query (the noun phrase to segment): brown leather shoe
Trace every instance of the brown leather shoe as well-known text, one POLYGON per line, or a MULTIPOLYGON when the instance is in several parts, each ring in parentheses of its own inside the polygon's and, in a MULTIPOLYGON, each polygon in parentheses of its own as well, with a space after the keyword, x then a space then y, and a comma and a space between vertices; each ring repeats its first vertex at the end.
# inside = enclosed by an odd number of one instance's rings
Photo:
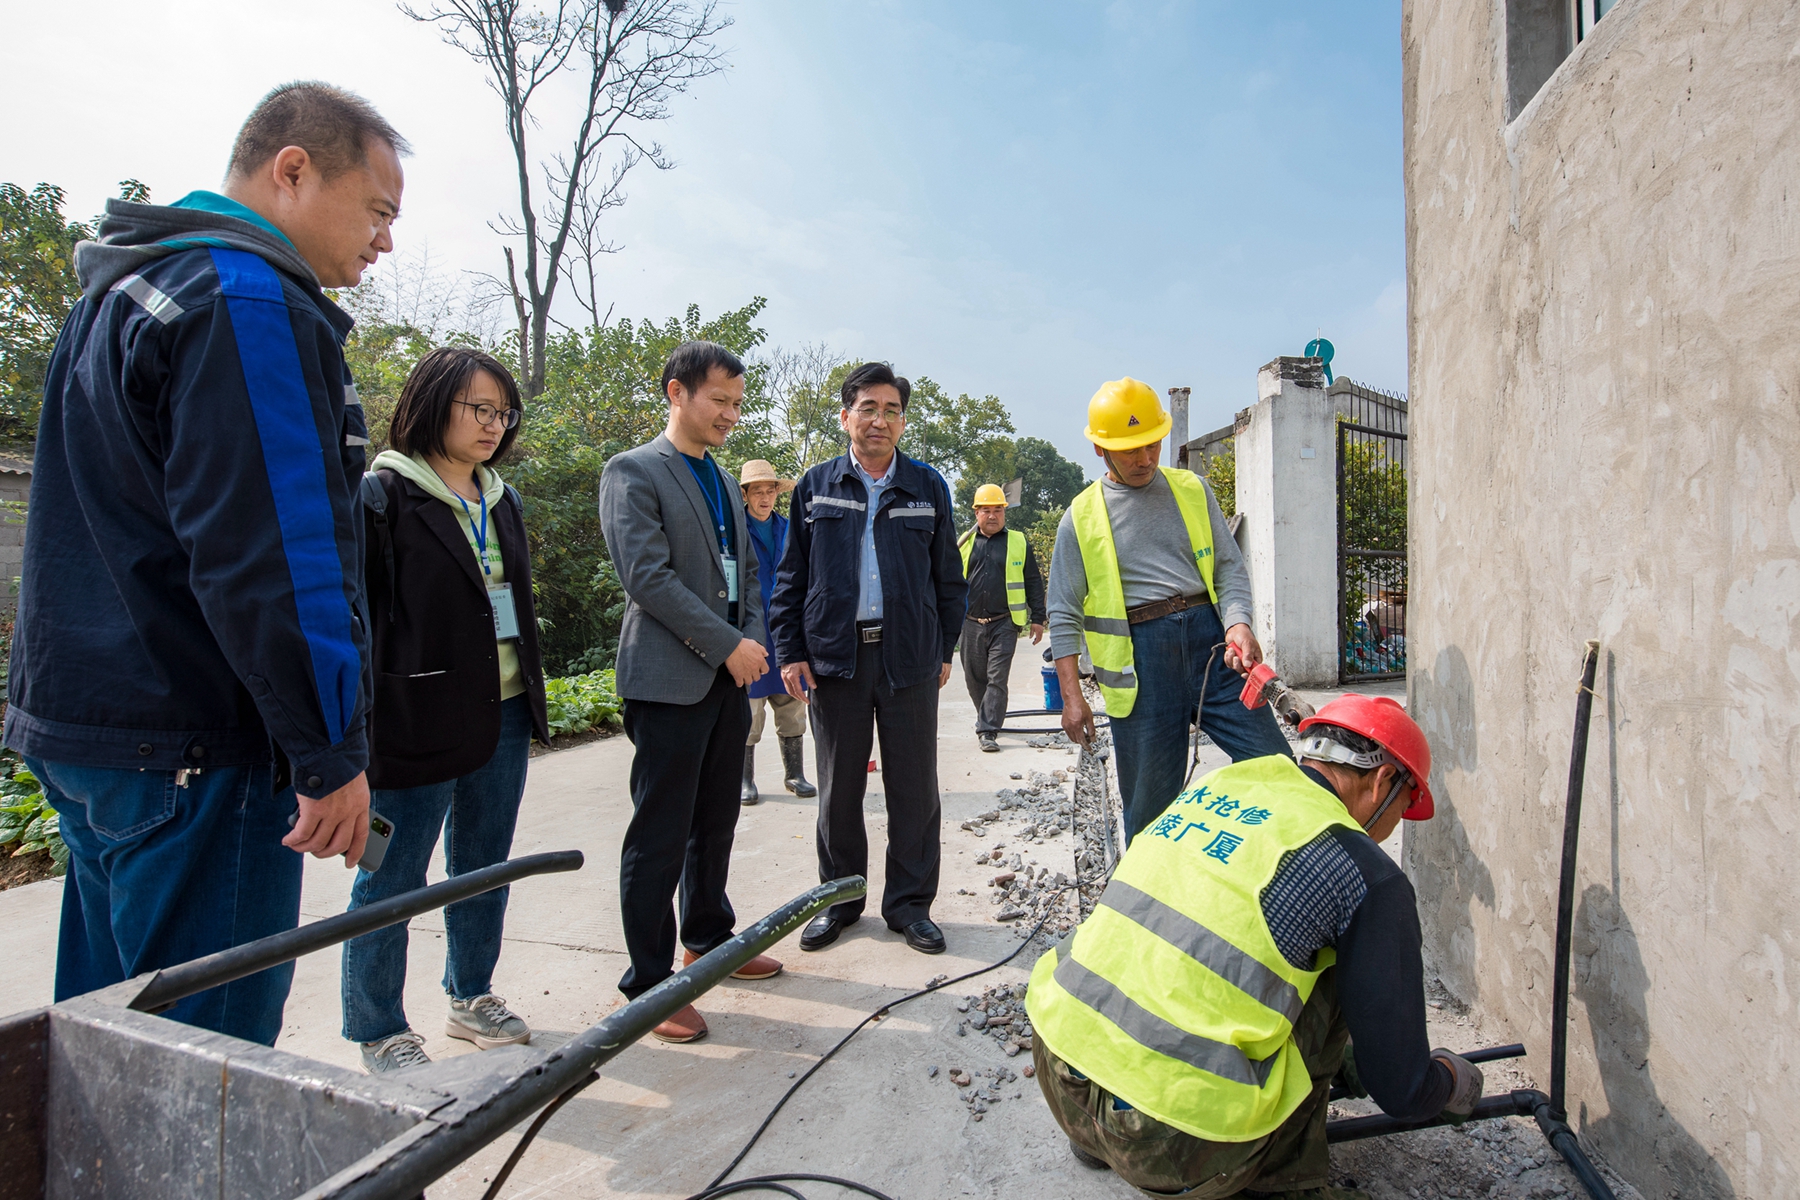
POLYGON ((663 1041, 673 1043, 686 1043, 702 1039, 708 1032, 706 1022, 691 1004, 684 1007, 667 1020, 657 1026, 651 1031, 653 1036, 663 1041))
MULTIPOLYGON (((761 980, 770 978, 780 973, 784 969, 782 963, 766 955, 759 955, 753 958, 737 971, 732 973, 732 978, 747 980, 761 980)), ((683 957, 683 966, 689 966, 701 957, 684 948, 683 957)))

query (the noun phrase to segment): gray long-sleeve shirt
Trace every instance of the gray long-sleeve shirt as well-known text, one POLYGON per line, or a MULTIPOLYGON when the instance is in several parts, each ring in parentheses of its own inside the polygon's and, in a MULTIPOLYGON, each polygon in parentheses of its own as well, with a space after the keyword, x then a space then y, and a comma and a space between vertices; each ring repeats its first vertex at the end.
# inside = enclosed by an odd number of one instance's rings
MULTIPOLYGON (((1177 502, 1169 484, 1160 471, 1149 484, 1138 490, 1103 477, 1100 485, 1112 529, 1126 608, 1204 590, 1177 502)), ((1047 601, 1053 658, 1077 655, 1084 646, 1083 607, 1089 587, 1070 512, 1065 512, 1059 526, 1049 577, 1047 601)), ((1224 628, 1252 621, 1253 605, 1248 571, 1210 485, 1206 487, 1214 549, 1212 582, 1224 628)))

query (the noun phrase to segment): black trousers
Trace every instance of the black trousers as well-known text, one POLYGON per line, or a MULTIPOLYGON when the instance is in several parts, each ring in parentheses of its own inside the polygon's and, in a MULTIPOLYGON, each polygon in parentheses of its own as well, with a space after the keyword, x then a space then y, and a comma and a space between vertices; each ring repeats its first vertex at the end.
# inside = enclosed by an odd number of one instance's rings
POLYGON ((1008 684, 1011 665, 1019 638, 1019 629, 1009 617, 983 624, 972 619, 965 620, 960 640, 960 654, 966 686, 977 711, 976 728, 977 733, 996 733, 1001 731, 1008 706, 1008 684))
MULTIPOLYGON (((861 644, 853 679, 817 678, 810 711, 820 778, 820 805, 816 836, 821 882, 868 872, 868 842, 863 810, 873 740, 878 736, 888 822, 885 883, 880 912, 890 928, 897 930, 928 915, 938 887, 941 858, 937 752, 938 678, 894 691, 884 682, 880 643, 861 644)), ((864 897, 832 906, 832 914, 849 918, 863 912, 864 897)))
POLYGON ((630 964, 618 987, 632 1000, 672 975, 678 928, 673 900, 680 885, 679 943, 698 954, 707 953, 731 937, 736 917, 725 891, 738 813, 744 746, 750 722, 747 692, 721 667, 708 694, 697 704, 683 705, 625 699, 622 724, 636 751, 629 776, 634 813, 623 840, 620 873, 620 908, 630 964))

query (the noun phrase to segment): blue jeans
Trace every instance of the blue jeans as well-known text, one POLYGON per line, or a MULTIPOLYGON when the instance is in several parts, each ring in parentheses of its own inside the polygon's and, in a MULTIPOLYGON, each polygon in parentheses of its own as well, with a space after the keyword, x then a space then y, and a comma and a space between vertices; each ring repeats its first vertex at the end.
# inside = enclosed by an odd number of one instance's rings
MULTIPOLYGON (((508 859, 526 777, 532 724, 528 697, 521 695, 503 702, 500 741, 488 762, 473 772, 441 783, 401 789, 375 789, 371 806, 395 826, 382 867, 374 873, 359 870, 352 890, 351 909, 425 886, 427 869, 442 829, 447 873, 452 877, 508 859)), ((410 1028, 403 1005, 408 939, 407 923, 399 923, 349 941, 344 946, 342 970, 343 1036, 355 1042, 374 1042, 410 1028)), ((443 986, 453 998, 467 1000, 488 992, 501 947, 508 888, 499 888, 445 908, 447 958, 443 986)))
POLYGON ((1244 680, 1225 665, 1223 648, 1213 657, 1213 649, 1225 640, 1216 607, 1203 605, 1131 626, 1138 693, 1130 715, 1110 718, 1128 841, 1155 819, 1178 795, 1189 763, 1189 729, 1196 706, 1204 699, 1199 728, 1236 762, 1274 754, 1293 756, 1269 706, 1249 711, 1239 702, 1244 680))
MULTIPOLYGON (((272 765, 213 768, 189 776, 183 788, 172 771, 91 767, 26 758, 26 764, 42 783, 71 854, 64 888, 54 995, 59 1001, 296 927, 298 921, 303 857, 280 844, 296 805, 292 789, 274 794, 272 765)), ((290 962, 181 1000, 164 1014, 170 1019, 270 1046, 277 1040, 294 968, 290 962)))

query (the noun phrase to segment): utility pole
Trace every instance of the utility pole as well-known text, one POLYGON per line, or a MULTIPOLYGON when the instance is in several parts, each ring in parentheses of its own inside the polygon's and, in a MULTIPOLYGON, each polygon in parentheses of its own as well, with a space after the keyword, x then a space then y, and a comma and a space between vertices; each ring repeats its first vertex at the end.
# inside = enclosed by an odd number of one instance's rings
POLYGON ((1191 387, 1170 387, 1168 391, 1172 421, 1168 459, 1169 466, 1184 467, 1183 457, 1188 437, 1188 413, 1191 387))

